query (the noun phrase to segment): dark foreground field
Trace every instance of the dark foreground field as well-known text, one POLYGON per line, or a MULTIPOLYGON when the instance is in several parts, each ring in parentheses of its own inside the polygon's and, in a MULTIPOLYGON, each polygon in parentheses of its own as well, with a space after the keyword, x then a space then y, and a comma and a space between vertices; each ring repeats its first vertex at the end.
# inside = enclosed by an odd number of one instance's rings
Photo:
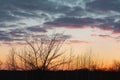
POLYGON ((35 71, 0 71, 0 80, 120 80, 120 72, 118 71, 104 71, 100 70, 92 71, 86 70, 82 70, 66 71, 45 71, 37 70, 35 71))

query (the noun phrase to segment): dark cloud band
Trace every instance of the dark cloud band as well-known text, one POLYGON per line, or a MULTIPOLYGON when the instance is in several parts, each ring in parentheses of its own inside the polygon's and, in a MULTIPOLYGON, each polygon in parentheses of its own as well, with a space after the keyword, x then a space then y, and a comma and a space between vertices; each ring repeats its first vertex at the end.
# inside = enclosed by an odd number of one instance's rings
POLYGON ((110 30, 114 32, 115 33, 120 33, 120 1, 118 0, 58 0, 30 0, 1 0, 0 3, 0 30, 4 30, 4 32, 0 32, 0 40, 10 40, 15 38, 16 40, 18 39, 28 32, 43 32, 47 32, 47 29, 58 27, 74 28, 95 27, 106 30, 110 30), (31 24, 30 20, 34 21, 31 24), (38 25, 43 27, 37 27, 38 25), (6 33, 6 35, 2 35, 5 33, 6 33), (26 31, 28 31, 27 32, 23 32, 26 31))

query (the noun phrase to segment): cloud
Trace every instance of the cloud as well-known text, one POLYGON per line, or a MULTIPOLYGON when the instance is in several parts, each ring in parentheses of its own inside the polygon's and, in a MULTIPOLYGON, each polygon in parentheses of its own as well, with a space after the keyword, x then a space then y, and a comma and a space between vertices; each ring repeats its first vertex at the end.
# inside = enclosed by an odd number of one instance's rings
POLYGON ((4 31, 0 30, 0 40, 3 41, 11 41, 12 40, 8 34, 4 31))
POLYGON ((87 4, 87 8, 91 9, 94 8, 95 10, 108 11, 112 10, 115 11, 120 11, 120 5, 119 7, 120 1, 118 0, 96 0, 87 4))
POLYGON ((27 34, 24 30, 20 29, 13 29, 7 33, 12 37, 13 40, 22 40, 20 38, 26 37, 25 36, 25 34, 27 34))
POLYGON ((43 25, 48 25, 48 27, 56 27, 61 28, 59 27, 72 28, 86 28, 84 27, 98 28, 105 30, 110 30, 114 32, 115 33, 119 33, 120 32, 120 28, 119 25, 120 27, 120 22, 114 22, 114 19, 104 18, 106 19, 100 19, 86 18, 79 18, 69 17, 65 17, 63 18, 59 18, 55 20, 50 22, 47 22, 43 25))
POLYGON ((59 37, 57 38, 64 39, 69 39, 73 36, 64 34, 59 33, 55 34, 59 37))
POLYGON ((112 36, 108 35, 97 35, 100 37, 105 39, 108 38, 114 38, 112 36))
POLYGON ((47 32, 47 30, 46 29, 39 26, 35 26, 33 27, 34 26, 26 28, 28 31, 35 32, 47 32))
MULTIPOLYGON (((13 29, 7 32, 2 30, 0 30, 0 42, 1 40, 4 44, 13 43, 17 44, 18 42, 18 44, 23 43, 25 44, 25 39, 30 39, 28 38, 32 39, 30 38, 36 39, 37 37, 38 40, 43 38, 47 38, 48 40, 49 36, 45 35, 44 33, 47 31, 43 29, 45 28, 43 28, 36 26, 36 29, 35 26, 33 30, 33 27, 30 27, 25 30, 23 29, 18 29, 20 28, 13 29), (29 32, 25 32, 29 30, 30 30, 29 32), (43 34, 38 34, 42 32, 43 34), (32 32, 36 32, 34 33, 32 32), (37 32, 37 35, 36 33, 37 32)), ((70 39, 71 37, 71 35, 61 34, 57 33, 57 34, 58 39, 70 39)))
POLYGON ((100 38, 107 39, 116 39, 116 37, 114 36, 109 35, 111 34, 91 34, 91 36, 100 38))
POLYGON ((70 40, 70 42, 69 40, 70 44, 86 44, 91 43, 87 41, 75 40, 70 40))
POLYGON ((69 26, 72 26, 76 28, 82 28, 84 26, 89 26, 87 25, 92 26, 101 24, 105 22, 106 21, 102 19, 98 19, 86 18, 81 18, 69 17, 65 17, 63 18, 59 18, 55 20, 50 22, 46 22, 45 25, 50 25, 54 27, 54 26, 57 27, 57 26, 60 27, 58 26, 62 27, 63 26, 64 27, 65 26, 69 28, 69 26))
POLYGON ((18 38, 16 37, 22 37, 23 33, 16 33, 18 32, 16 32, 12 30, 21 29, 18 31, 22 31, 25 30, 29 32, 45 32, 49 31, 46 29, 53 29, 56 27, 61 28, 59 27, 72 28, 85 28, 89 27, 96 28, 96 27, 104 30, 110 30, 114 32, 112 33, 120 33, 120 5, 119 7, 120 1, 118 0, 58 0, 60 1, 56 0, 22 0, 1 0, 0 3, 0 30, 5 30, 3 31, 9 35, 1 35, 1 40, 8 40, 12 39, 12 41, 15 37, 16 41, 18 38), (40 25, 40 27, 39 28, 35 25, 40 25))
POLYGON ((1 30, 0 33, 0 41, 22 41, 24 39, 26 32, 25 32, 21 29, 13 29, 9 31, 7 31, 1 30))

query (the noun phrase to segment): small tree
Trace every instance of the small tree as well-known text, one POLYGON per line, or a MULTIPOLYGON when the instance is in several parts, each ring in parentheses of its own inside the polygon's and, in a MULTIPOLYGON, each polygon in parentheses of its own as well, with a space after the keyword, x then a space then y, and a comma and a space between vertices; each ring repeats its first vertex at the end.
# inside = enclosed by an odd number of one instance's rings
POLYGON ((16 70, 17 68, 16 56, 16 52, 13 47, 10 51, 10 53, 8 55, 7 61, 6 62, 9 70, 16 70))
POLYGON ((86 68, 89 69, 95 69, 97 67, 95 58, 94 57, 94 56, 91 51, 89 52, 84 54, 76 57, 78 58, 75 60, 77 60, 76 65, 77 69, 81 68, 82 69, 86 68))
POLYGON ((113 64, 111 69, 116 71, 120 71, 120 61, 118 61, 114 60, 113 64))
POLYGON ((3 64, 1 60, 0 61, 0 71, 2 67, 2 63, 3 64))
POLYGON ((26 64, 31 68, 29 69, 40 69, 44 70, 51 69, 59 65, 65 64, 67 62, 62 62, 58 59, 60 59, 60 55, 61 57, 64 53, 63 52, 59 52, 61 47, 62 47, 63 43, 64 43, 65 39, 63 36, 65 35, 61 34, 54 34, 50 36, 47 36, 47 35, 40 37, 42 38, 37 39, 39 38, 35 38, 29 39, 27 37, 26 41, 28 48, 27 46, 27 50, 23 50, 25 51, 21 54, 22 55, 18 54, 19 58, 21 58, 24 62, 26 64), (26 56, 23 55, 25 54, 26 56))
POLYGON ((68 64, 67 62, 68 67, 67 68, 68 70, 71 69, 71 63, 72 63, 74 58, 73 53, 73 49, 71 47, 70 52, 68 59, 68 64))

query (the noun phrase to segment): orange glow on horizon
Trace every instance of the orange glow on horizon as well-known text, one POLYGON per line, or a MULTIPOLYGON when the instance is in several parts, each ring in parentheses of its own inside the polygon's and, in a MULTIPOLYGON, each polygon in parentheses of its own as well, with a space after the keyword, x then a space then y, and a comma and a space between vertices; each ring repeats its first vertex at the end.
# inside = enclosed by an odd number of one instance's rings
MULTIPOLYGON (((110 31, 106 31, 96 28, 90 28, 76 29, 72 30, 74 29, 68 29, 62 28, 57 31, 60 32, 64 30, 65 32, 65 34, 72 35, 72 38, 67 40, 69 41, 65 43, 69 43, 67 44, 65 44, 62 49, 63 53, 65 50, 67 54, 71 53, 69 52, 72 47, 73 51, 73 55, 79 55, 84 54, 91 49, 96 56, 96 60, 98 57, 98 60, 103 60, 103 64, 104 62, 105 66, 108 66, 112 64, 114 60, 116 60, 120 61, 119 56, 120 56, 119 52, 120 54, 120 44, 116 38, 118 35, 119 34, 114 34, 110 31)), ((8 54, 11 47, 13 47, 19 50, 22 48, 23 48, 24 45, 19 44, 15 44, 9 45, 2 44, 0 47, 0 57, 3 62, 5 62, 7 54, 8 54)))

